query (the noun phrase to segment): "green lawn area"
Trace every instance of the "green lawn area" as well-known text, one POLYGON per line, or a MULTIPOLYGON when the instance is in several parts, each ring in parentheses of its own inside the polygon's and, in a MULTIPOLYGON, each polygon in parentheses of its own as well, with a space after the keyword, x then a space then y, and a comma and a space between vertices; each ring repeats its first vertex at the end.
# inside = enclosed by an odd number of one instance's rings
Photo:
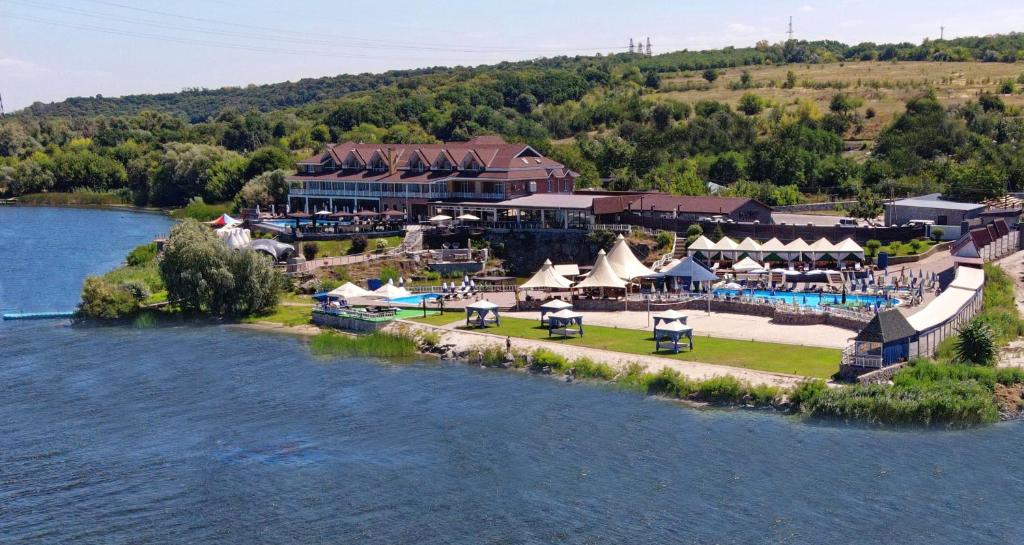
MULTIPOLYGON (((333 257, 349 255, 349 251, 352 245, 352 239, 345 239, 343 240, 315 241, 319 248, 318 257, 333 257)), ((389 249, 394 248, 400 245, 402 240, 402 236, 387 236, 389 237, 368 238, 367 253, 375 252, 377 241, 382 239, 386 241, 389 249)))
POLYGON ((920 245, 918 251, 913 251, 910 244, 906 242, 902 242, 894 241, 886 245, 881 246, 879 249, 880 252, 888 252, 891 257, 912 255, 925 252, 926 251, 936 244, 936 242, 932 240, 917 239, 920 245))
MULTIPOLYGON (((416 317, 407 318, 413 321, 436 326, 444 326, 460 320, 465 321, 465 311, 460 310, 456 311, 446 310, 443 314, 439 313, 435 310, 433 314, 426 317, 422 317, 422 311, 418 311, 421 313, 416 317)), ((429 314, 431 311, 427 310, 429 314)))
POLYGON ((270 322, 278 323, 287 326, 293 326, 306 324, 310 323, 311 315, 311 308, 296 306, 279 304, 273 312, 269 314, 260 316, 250 316, 242 319, 242 323, 270 322))
MULTIPOLYGON (((828 378, 837 371, 841 350, 706 337, 701 336, 694 339, 694 352, 681 351, 678 355, 663 351, 657 355, 676 359, 821 378, 828 378)), ((547 329, 540 326, 538 321, 516 318, 501 318, 501 327, 487 327, 486 333, 582 346, 632 354, 654 355, 654 341, 650 331, 584 325, 584 337, 559 340, 556 336, 549 339, 547 329)), ((442 321, 437 316, 415 321, 437 325, 449 323, 460 317, 453 313, 442 321)))

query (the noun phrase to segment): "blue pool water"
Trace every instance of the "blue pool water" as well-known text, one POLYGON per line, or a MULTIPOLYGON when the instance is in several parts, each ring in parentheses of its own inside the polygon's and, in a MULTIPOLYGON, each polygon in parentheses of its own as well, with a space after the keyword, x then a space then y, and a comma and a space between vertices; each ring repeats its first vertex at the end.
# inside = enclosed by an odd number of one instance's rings
MULTIPOLYGON (((715 289, 714 294, 721 296, 735 296, 740 295, 758 298, 765 298, 788 304, 809 307, 816 307, 824 305, 839 305, 842 301, 842 295, 836 294, 799 293, 777 291, 773 293, 769 290, 749 290, 715 289)), ((886 299, 881 296, 858 294, 847 294, 846 299, 847 304, 875 305, 876 301, 880 305, 886 304, 886 299)), ((891 304, 897 304, 898 300, 890 299, 891 304)))
POLYGON ((399 298, 389 299, 389 302, 412 305, 421 305, 424 299, 435 299, 441 297, 441 295, 436 293, 423 293, 399 298))

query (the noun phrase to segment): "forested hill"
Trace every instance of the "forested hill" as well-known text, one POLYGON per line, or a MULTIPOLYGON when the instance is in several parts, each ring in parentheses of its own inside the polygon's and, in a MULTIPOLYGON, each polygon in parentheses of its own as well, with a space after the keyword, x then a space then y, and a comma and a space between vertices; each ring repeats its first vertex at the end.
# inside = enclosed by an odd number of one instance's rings
POLYGON ((697 51, 679 51, 648 57, 638 55, 620 54, 603 57, 561 57, 477 67, 441 67, 390 71, 378 74, 342 75, 278 83, 214 89, 186 89, 180 92, 132 95, 121 97, 76 97, 49 104, 38 102, 17 113, 21 115, 75 117, 131 115, 147 110, 166 112, 196 122, 208 120, 226 109, 270 111, 341 97, 352 92, 376 89, 394 84, 414 88, 439 76, 456 81, 489 72, 522 68, 560 68, 582 70, 593 65, 633 64, 645 74, 782 63, 825 63, 849 60, 963 61, 1014 62, 1024 53, 1024 34, 1012 33, 1005 35, 962 38, 922 43, 878 44, 867 42, 851 46, 835 41, 792 41, 781 44, 758 43, 756 47, 697 51))

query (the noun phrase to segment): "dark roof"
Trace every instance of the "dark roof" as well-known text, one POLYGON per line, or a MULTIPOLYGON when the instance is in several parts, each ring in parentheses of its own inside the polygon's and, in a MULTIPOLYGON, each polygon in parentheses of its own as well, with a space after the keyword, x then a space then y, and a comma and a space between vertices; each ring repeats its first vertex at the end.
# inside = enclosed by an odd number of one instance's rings
POLYGON ((992 242, 991 234, 987 228, 976 228, 970 230, 969 234, 976 247, 980 250, 992 242))
POLYGON ((868 342, 886 343, 914 336, 917 333, 899 310, 891 309, 877 313, 872 319, 857 335, 856 340, 868 342))
POLYGON ((993 224, 997 231, 1000 237, 1008 235, 1010 231, 1008 226, 1005 221, 1001 219, 998 219, 993 222, 993 224))
POLYGON ((643 211, 669 212, 678 211, 682 213, 715 214, 730 214, 751 203, 770 211, 770 207, 751 198, 737 197, 695 196, 682 196, 659 193, 650 193, 602 197, 594 199, 594 213, 599 215, 618 213, 627 210, 639 211, 642 207, 643 211))

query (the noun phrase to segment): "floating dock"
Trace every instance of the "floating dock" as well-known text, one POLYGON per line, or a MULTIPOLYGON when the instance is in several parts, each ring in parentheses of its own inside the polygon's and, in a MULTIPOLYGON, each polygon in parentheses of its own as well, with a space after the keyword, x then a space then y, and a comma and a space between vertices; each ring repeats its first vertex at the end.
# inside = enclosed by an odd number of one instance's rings
POLYGON ((45 319, 59 319, 70 318, 74 316, 74 311, 65 311, 61 312, 38 312, 16 313, 5 313, 1 316, 3 320, 22 320, 45 319))

